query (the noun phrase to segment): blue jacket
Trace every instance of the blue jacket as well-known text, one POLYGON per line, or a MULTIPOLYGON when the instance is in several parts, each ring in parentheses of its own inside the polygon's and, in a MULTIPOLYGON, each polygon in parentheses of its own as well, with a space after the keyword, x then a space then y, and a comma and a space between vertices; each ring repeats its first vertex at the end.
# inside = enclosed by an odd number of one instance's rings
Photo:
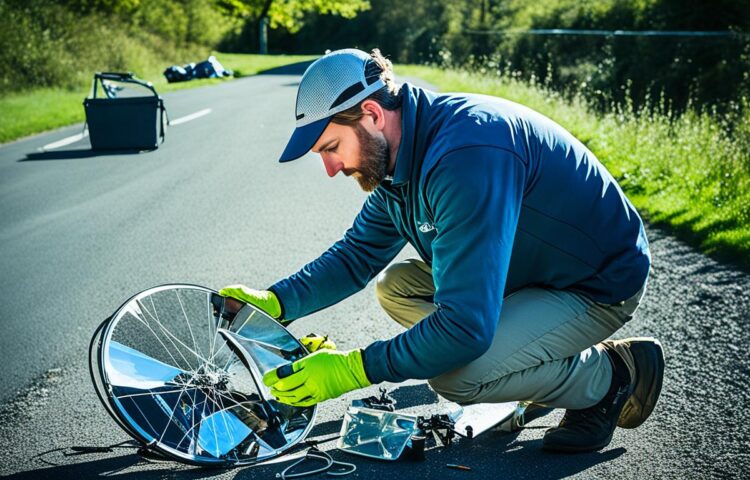
POLYGON ((599 302, 611 304, 627 299, 640 289, 648 274, 650 259, 648 244, 640 217, 609 172, 585 146, 562 127, 540 114, 507 100, 481 95, 438 94, 406 84, 402 86, 402 136, 392 180, 384 182, 368 197, 350 229, 329 250, 291 276, 271 286, 283 306, 285 319, 291 320, 332 305, 362 289, 409 242, 432 269, 437 310, 411 328, 389 340, 374 342, 364 350, 365 371, 373 383, 384 381, 399 382, 409 378, 428 379, 473 361, 490 347, 499 321, 504 296, 525 287, 533 286, 578 291, 599 302))

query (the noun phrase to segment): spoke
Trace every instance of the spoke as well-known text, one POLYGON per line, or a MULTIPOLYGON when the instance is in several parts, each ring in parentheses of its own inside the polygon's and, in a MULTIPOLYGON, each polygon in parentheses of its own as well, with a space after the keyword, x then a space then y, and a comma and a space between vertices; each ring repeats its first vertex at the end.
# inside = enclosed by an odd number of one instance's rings
POLYGON ((191 327, 189 319, 187 315, 182 301, 180 297, 179 290, 174 290, 176 295, 182 311, 184 317, 190 333, 192 341, 196 351, 202 355, 202 353, 195 339, 194 334, 191 327))
POLYGON ((201 392, 204 394, 203 403, 201 411, 200 421, 197 423, 193 422, 191 429, 186 432, 185 436, 189 433, 195 429, 194 440, 195 438, 196 443, 199 443, 199 434, 200 434, 199 430, 195 430, 196 428, 200 426, 205 418, 205 414, 207 402, 208 398, 205 392, 201 392))
POLYGON ((151 395, 152 396, 164 394, 175 393, 185 390, 188 387, 185 387, 172 390, 155 392, 145 392, 129 394, 121 395, 114 395, 119 399, 129 398, 143 396, 151 395))
MULTIPOLYGON (((207 303, 208 329, 208 337, 212 337, 212 325, 214 321, 215 317, 213 316, 213 312, 211 298, 211 293, 207 291, 207 303)), ((210 342, 208 346, 209 348, 209 358, 213 358, 213 346, 210 342)), ((221 313, 219 312, 219 318, 221 313)))
MULTIPOLYGON (((216 339, 218 335, 218 331, 219 325, 218 325, 221 321, 221 312, 220 310, 217 323, 214 327, 214 331, 211 342, 210 347, 210 355, 209 359, 212 363, 216 353, 216 339)), ((209 329, 209 335, 211 335, 209 329)))
MULTIPOLYGON (((235 355, 230 354, 228 359, 224 366, 223 371, 228 372, 229 367, 230 369, 230 365, 235 359, 236 357, 241 363, 241 360, 238 355, 234 354, 235 355)), ((235 352, 230 352, 233 353, 235 352)))
MULTIPOLYGON (((227 361, 224 366, 224 370, 227 371, 234 358, 234 356, 230 355, 227 361)), ((237 356, 236 353, 235 356, 237 356)))
MULTIPOLYGON (((149 297, 154 308, 154 314, 148 311, 145 305, 141 304, 141 308, 148 314, 167 335, 167 339, 171 342, 173 346, 178 353, 187 364, 189 370, 196 370, 183 354, 181 349, 177 346, 172 338, 176 339, 182 345, 189 350, 191 349, 182 342, 168 329, 161 323, 158 317, 153 300, 153 296, 149 297)), ((190 351, 195 355, 197 356, 197 353, 190 351)))
MULTIPOLYGON (((182 367, 161 339, 151 327, 149 323, 145 318, 141 318, 141 315, 137 315, 136 313, 131 311, 130 313, 139 321, 146 326, 165 350, 172 360, 175 365, 169 365, 182 370, 187 370, 183 367, 182 367)), ((140 302, 137 301, 136 304, 140 306, 140 302)), ((141 307, 138 308, 142 311, 141 307)))
MULTIPOLYGON (((233 435, 226 420, 224 413, 220 414, 222 419, 225 426, 226 431, 230 438, 230 442, 231 441, 233 445, 235 441, 233 435)), ((220 397, 217 397, 217 399, 222 408, 226 408, 220 397)), ((217 389, 216 393, 220 394, 217 389)))
MULTIPOLYGON (((143 418, 144 418, 154 435, 156 434, 157 430, 150 422, 148 417, 143 411, 140 407, 135 401, 131 400, 131 402, 138 410, 142 417, 143 418)), ((133 422, 131 422, 132 425, 137 426, 139 426, 133 422)))
MULTIPOLYGON (((196 403, 197 391, 198 390, 194 390, 193 393, 192 402, 193 408, 191 408, 191 426, 195 424, 195 411, 197 407, 196 403)), ((193 436, 190 440, 190 445, 192 452, 187 452, 195 457, 197 449, 197 439, 193 436)))
MULTIPOLYGON (((159 438, 159 442, 161 443, 166 432, 169 426, 173 421, 174 416, 182 396, 189 387, 183 387, 180 392, 175 402, 174 406, 167 422, 159 438)), ((176 445, 179 445, 179 441, 176 445)))
MULTIPOLYGON (((164 332, 168 337, 173 345, 177 348, 177 346, 173 343, 176 341, 191 353, 198 359, 205 363, 214 367, 219 368, 213 362, 207 359, 200 355, 195 351, 188 346, 178 338, 170 331, 160 323, 156 317, 154 317, 146 308, 146 311, 157 324, 164 332)), ((196 370, 190 366, 189 370, 196 370)))
MULTIPOLYGON (((204 401, 201 417, 201 421, 196 424, 194 423, 192 427, 185 433, 178 443, 178 445, 194 430, 200 426, 204 422, 206 418, 204 415, 205 411, 206 401, 204 401)), ((217 413, 229 410, 229 409, 233 407, 225 407, 227 408, 220 409, 212 413, 213 416, 217 413)), ((206 394, 206 400, 210 400, 215 405, 220 408, 220 406, 217 402, 209 398, 206 394)))
MULTIPOLYGON (((222 415, 218 412, 215 412, 211 415, 212 419, 212 423, 211 427, 213 432, 215 443, 214 445, 215 449, 215 457, 219 457, 219 447, 218 436, 216 430, 216 414, 222 415)), ((222 406, 213 399, 212 398, 212 402, 220 408, 220 412, 222 406)), ((209 391, 211 392, 213 390, 213 389, 209 391)))
MULTIPOLYGON (((257 415, 253 410, 243 405, 239 402, 238 402, 229 396, 218 391, 216 393, 227 400, 227 401, 231 402, 236 406, 254 415, 257 415)), ((230 407, 226 407, 231 409, 232 405, 231 404, 230 407)))

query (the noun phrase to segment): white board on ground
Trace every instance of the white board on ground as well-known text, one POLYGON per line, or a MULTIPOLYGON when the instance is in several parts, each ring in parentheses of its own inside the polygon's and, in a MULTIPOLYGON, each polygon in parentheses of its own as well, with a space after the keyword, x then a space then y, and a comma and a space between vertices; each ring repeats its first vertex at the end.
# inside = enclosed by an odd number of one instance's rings
MULTIPOLYGON (((517 413, 519 406, 519 402, 506 402, 502 403, 484 403, 461 406, 452 403, 450 410, 458 415, 455 426, 455 430, 461 434, 466 435, 467 427, 470 426, 475 438, 479 435, 496 426, 505 422, 510 422, 517 413)), ((507 430, 510 431, 510 423, 507 430)))

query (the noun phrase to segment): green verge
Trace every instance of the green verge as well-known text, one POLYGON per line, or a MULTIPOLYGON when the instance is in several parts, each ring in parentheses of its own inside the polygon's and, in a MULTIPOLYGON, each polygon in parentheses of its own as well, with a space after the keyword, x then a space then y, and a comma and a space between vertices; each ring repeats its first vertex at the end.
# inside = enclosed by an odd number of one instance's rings
POLYGON ((723 115, 692 111, 676 116, 645 111, 634 112, 623 109, 610 113, 594 113, 582 98, 564 99, 547 88, 513 79, 423 66, 397 65, 396 74, 421 78, 443 91, 482 93, 502 97, 523 104, 553 119, 570 131, 591 149, 619 182, 630 199, 651 223, 668 226, 680 237, 701 248, 705 252, 750 268, 750 101, 742 98, 735 114, 723 115))
MULTIPOLYGON (((81 122, 85 119, 82 102, 89 93, 90 85, 82 85, 75 89, 44 88, 11 94, 0 97, 0 135, 0 144, 33 134, 81 122)), ((313 60, 313 56, 234 54, 214 53, 225 68, 233 70, 236 78, 252 75, 286 65, 313 60)), ((168 84, 162 74, 163 68, 153 68, 144 72, 134 72, 138 77, 152 82, 156 89, 160 93, 221 83, 231 79, 204 79, 181 83, 168 84)))

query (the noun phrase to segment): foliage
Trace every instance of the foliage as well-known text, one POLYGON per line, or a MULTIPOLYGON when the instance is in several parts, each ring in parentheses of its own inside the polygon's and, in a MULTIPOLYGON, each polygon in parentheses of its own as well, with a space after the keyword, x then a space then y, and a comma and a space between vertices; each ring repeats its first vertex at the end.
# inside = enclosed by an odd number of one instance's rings
POLYGON ((193 43, 203 45, 214 45, 230 30, 237 27, 237 21, 215 0, 58 0, 54 2, 45 2, 60 5, 79 15, 89 15, 96 14, 105 21, 114 18, 131 27, 148 31, 176 44, 181 45, 193 43))
POLYGON ((81 1, 72 7, 41 0, 0 0, 0 94, 43 87, 79 88, 89 82, 94 71, 129 71, 142 72, 206 58, 211 49, 200 44, 218 40, 224 34, 202 26, 202 22, 212 23, 211 17, 203 11, 204 2, 197 0, 174 2, 167 0, 141 0, 122 3, 129 8, 141 7, 145 10, 127 10, 131 13, 127 18, 96 11, 92 5, 105 4, 114 11, 126 11, 118 2, 92 1, 90 6, 81 1), (167 12, 171 9, 188 7, 194 10, 181 10, 182 14, 202 18, 193 22, 168 21, 158 15, 152 16, 154 11, 167 12))
POLYGON ((354 46, 364 49, 378 47, 392 58, 400 62, 418 63, 436 61, 442 48, 441 39, 451 31, 460 28, 462 15, 460 4, 467 2, 443 2, 435 0, 412 0, 408 2, 401 0, 380 0, 372 3, 370 10, 362 12, 352 20, 345 20, 335 17, 313 13, 309 15, 303 28, 293 36, 285 31, 270 32, 272 45, 280 51, 292 51, 308 53, 317 53, 329 49, 345 48, 354 46))
POLYGON ((317 0, 291 0, 283 1, 275 0, 271 5, 269 12, 270 22, 271 28, 277 28, 281 27, 292 33, 296 33, 302 27, 305 16, 311 12, 316 12, 326 15, 338 15, 345 19, 350 19, 355 17, 359 11, 368 9, 370 5, 368 0, 329 0, 325 1, 317 0))
MULTIPOLYGON (((648 104, 663 95, 675 108, 684 109, 692 102, 724 104, 750 92, 750 36, 716 37, 610 36, 567 36, 493 35, 499 44, 489 56, 498 64, 520 72, 524 78, 546 78, 560 91, 577 94, 582 87, 600 108, 608 108, 614 103, 648 104)), ((750 3, 745 0, 721 0, 714 2, 663 0, 558 0, 546 2, 531 2, 524 0, 507 0, 503 2, 493 2, 493 23, 483 28, 560 28, 564 29, 725 31, 750 32, 750 3)))
POLYGON ((663 99, 677 109, 686 108, 689 103, 725 104, 750 93, 750 4, 747 0, 719 0, 715 2, 671 0, 551 0, 542 2, 527 0, 414 0, 407 2, 396 0, 374 1, 371 10, 350 21, 313 15, 295 36, 279 31, 272 42, 280 50, 310 53, 356 45, 362 48, 378 47, 395 61, 405 63, 433 63, 441 66, 474 67, 487 70, 491 64, 498 70, 515 72, 523 78, 547 79, 549 86, 572 96, 584 88, 591 101, 601 110, 610 109, 613 103, 643 105, 663 99), (748 34, 731 37, 571 36, 537 36, 523 33, 532 28, 594 29, 603 30, 728 30, 748 34))
POLYGON ((245 25, 225 37, 220 48, 244 52, 257 51, 257 35, 258 21, 265 13, 269 19, 271 28, 289 35, 299 32, 310 16, 336 16, 343 20, 348 20, 353 18, 360 12, 368 10, 370 6, 369 0, 221 0, 220 4, 225 11, 243 20, 245 25))

